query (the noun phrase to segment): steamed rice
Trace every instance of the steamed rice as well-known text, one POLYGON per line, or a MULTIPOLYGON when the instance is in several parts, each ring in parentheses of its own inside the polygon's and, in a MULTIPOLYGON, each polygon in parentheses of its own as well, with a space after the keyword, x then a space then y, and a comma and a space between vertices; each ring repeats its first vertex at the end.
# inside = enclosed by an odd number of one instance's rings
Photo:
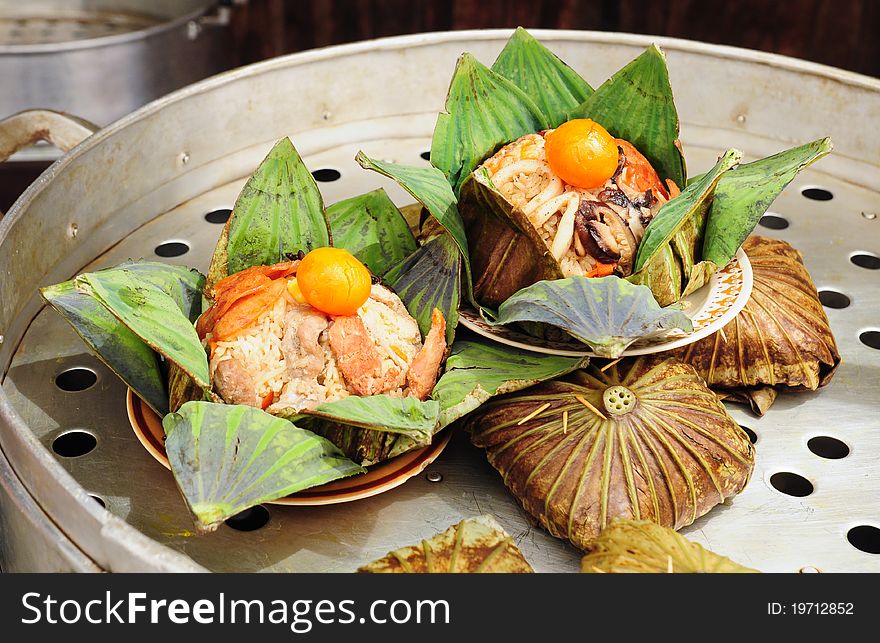
MULTIPOLYGON (((298 411, 343 398, 353 394, 338 366, 336 356, 330 345, 329 326, 319 335, 318 342, 323 351, 323 369, 317 377, 291 378, 282 348, 282 342, 285 332, 296 332, 296 328, 285 328, 285 321, 290 304, 284 295, 250 327, 232 340, 216 342, 210 362, 212 379, 218 365, 226 360, 237 359, 253 379, 258 399, 265 399, 271 394, 271 404, 267 409, 270 413, 293 409, 298 411)), ((409 366, 422 346, 421 335, 417 322, 410 316, 397 296, 381 286, 372 286, 370 298, 356 312, 363 322, 369 336, 383 358, 383 372, 387 373, 394 368, 400 369, 401 375, 395 387, 383 394, 397 396, 405 395, 405 376, 409 366)))

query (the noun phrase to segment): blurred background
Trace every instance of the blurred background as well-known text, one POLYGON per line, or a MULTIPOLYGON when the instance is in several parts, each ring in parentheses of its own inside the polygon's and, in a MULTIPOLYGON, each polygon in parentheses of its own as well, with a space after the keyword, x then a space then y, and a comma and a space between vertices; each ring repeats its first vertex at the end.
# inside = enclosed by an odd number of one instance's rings
MULTIPOLYGON (((415 0, 0 0, 0 119, 28 108, 41 107, 68 112, 103 126, 166 93, 223 70, 296 51, 373 38, 430 31, 515 27, 615 31, 676 37, 778 53, 880 77, 880 3, 876 0, 664 0, 415 0)), ((21 153, 0 166, 0 212, 7 210, 15 199, 59 154, 42 144, 21 153)))
POLYGON ((873 0, 556 0, 323 0, 312 2, 301 0, 250 0, 235 23, 236 47, 240 64, 299 50, 378 37, 430 31, 515 27, 612 31, 669 36, 768 51, 797 57, 876 76, 880 75, 880 2, 873 0))

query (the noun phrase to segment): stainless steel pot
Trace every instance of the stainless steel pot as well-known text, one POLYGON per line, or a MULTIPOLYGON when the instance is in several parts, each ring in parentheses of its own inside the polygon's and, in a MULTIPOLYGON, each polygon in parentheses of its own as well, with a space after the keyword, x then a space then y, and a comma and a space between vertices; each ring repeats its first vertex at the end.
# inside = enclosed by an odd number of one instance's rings
MULTIPOLYGON (((351 504, 322 507, 268 507, 263 528, 244 532, 225 525, 208 537, 197 537, 170 475, 136 442, 125 415, 124 388, 54 313, 41 307, 36 288, 132 257, 154 257, 154 250, 167 241, 183 242, 186 253, 168 260, 204 269, 220 229, 205 213, 231 206, 243 182, 276 139, 290 134, 311 169, 334 168, 341 178, 320 184, 327 203, 383 185, 400 205, 412 201, 399 188, 354 164, 356 150, 397 162, 421 163, 458 54, 467 49, 484 61, 492 61, 510 32, 482 31, 409 36, 306 52, 232 71, 167 96, 101 130, 53 165, 19 200, 0 224, 0 374, 0 447, 36 508, 81 552, 103 570, 168 569, 350 571, 362 563, 477 513, 495 513, 538 571, 576 571, 578 552, 530 525, 482 454, 458 436, 428 471, 443 476, 417 477, 395 490, 351 504), (93 448, 76 458, 53 452, 57 439, 78 431, 93 448), (82 376, 84 391, 63 390, 60 374, 82 376)), ((745 564, 767 571, 794 571, 807 566, 836 571, 880 570, 880 558, 847 542, 853 527, 880 528, 880 478, 874 471, 880 451, 875 384, 880 368, 880 350, 871 347, 880 302, 879 273, 865 268, 880 262, 880 132, 871 125, 880 118, 880 81, 821 66, 756 52, 663 39, 683 126, 682 136, 692 175, 708 167, 723 148, 736 145, 749 157, 769 154, 797 142, 832 135, 836 152, 798 177, 772 208, 790 227, 758 232, 787 239, 802 251, 819 288, 847 294, 852 305, 827 311, 845 361, 830 388, 811 394, 785 396, 760 420, 733 406, 733 416, 758 434, 756 472, 745 492, 683 531, 687 536, 745 564), (850 446, 846 458, 829 460, 811 451, 807 442, 816 435, 831 435, 850 446), (811 482, 814 491, 803 498, 785 494, 773 482, 777 472, 796 473, 811 482), (832 200, 810 200, 811 186, 832 200)), ((539 37, 596 85, 649 44, 650 38, 587 32, 536 32, 539 37)), ((0 565, 38 560, 47 541, 13 536, 0 565)))
POLYGON ((217 0, 156 0, 148 3, 138 0, 0 0, 0 74, 3 90, 0 94, 0 118, 36 106, 75 114, 100 125, 105 125, 162 95, 230 67, 230 49, 227 45, 229 8, 218 6, 217 0))

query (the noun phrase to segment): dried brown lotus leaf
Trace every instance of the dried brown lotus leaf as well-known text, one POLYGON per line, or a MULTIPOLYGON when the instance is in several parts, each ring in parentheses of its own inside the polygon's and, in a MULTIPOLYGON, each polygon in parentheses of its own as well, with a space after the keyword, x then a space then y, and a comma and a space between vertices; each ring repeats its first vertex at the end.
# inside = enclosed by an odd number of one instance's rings
POLYGON ((751 261, 754 278, 753 291, 744 309, 720 332, 673 352, 675 356, 693 365, 710 386, 728 393, 731 400, 748 402, 760 415, 772 404, 775 394, 766 389, 772 386, 779 390, 815 390, 829 382, 840 362, 840 356, 818 293, 798 251, 784 241, 756 236, 752 236, 742 246, 751 261))
POLYGON ((741 565, 688 540, 674 531, 651 522, 616 519, 590 544, 588 553, 581 559, 581 571, 585 573, 754 573, 758 571, 741 565))
POLYGON ((465 520, 415 546, 404 547, 358 569, 362 573, 530 573, 534 571, 509 536, 493 517, 485 515, 465 520))
POLYGON ((691 366, 674 359, 632 358, 622 360, 603 372, 594 367, 571 374, 566 381, 552 381, 488 402, 466 420, 474 444, 487 450, 488 461, 500 472, 507 487, 529 513, 555 536, 567 539, 582 550, 616 517, 648 520, 676 529, 686 526, 721 502, 743 490, 754 468, 754 451, 750 440, 691 366))

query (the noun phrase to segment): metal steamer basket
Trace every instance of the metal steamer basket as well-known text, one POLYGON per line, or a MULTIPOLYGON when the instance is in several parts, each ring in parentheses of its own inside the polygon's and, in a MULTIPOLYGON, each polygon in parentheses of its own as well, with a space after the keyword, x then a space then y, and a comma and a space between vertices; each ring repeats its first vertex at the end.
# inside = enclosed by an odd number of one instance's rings
POLYGON ((4 85, 0 97, 0 117, 33 107, 49 108, 69 112, 104 126, 157 97, 230 67, 227 29, 231 8, 216 0, 154 0, 148 3, 135 0, 0 0, 0 77, 4 85))
MULTIPOLYGON (((0 224, 0 372, 3 376, 0 415, 0 564, 5 569, 348 571, 395 548, 421 540, 468 516, 494 513, 538 571, 577 571, 580 553, 531 524, 481 453, 460 434, 426 473, 387 493, 352 503, 317 507, 260 506, 206 536, 197 536, 170 474, 141 447, 128 424, 123 384, 95 358, 61 318, 40 304, 37 287, 131 258, 157 258, 205 269, 224 216, 244 182, 276 139, 289 134, 318 178, 327 203, 383 186, 400 206, 412 201, 398 186, 355 165, 355 152, 406 163, 422 163, 458 55, 466 49, 488 63, 499 52, 510 32, 485 31, 419 35, 368 42, 297 54, 226 73, 163 98, 96 133, 54 164, 18 201, 0 224)), ((815 393, 783 395, 762 419, 731 405, 733 417, 757 436, 757 467, 746 491, 682 531, 686 536, 748 566, 767 571, 880 571, 875 539, 880 522, 880 476, 874 471, 880 452, 876 386, 880 373, 880 287, 880 130, 880 81, 778 56, 682 41, 613 34, 559 31, 535 34, 595 85, 656 39, 665 49, 682 122, 682 135, 691 175, 706 170, 725 147, 738 147, 751 159, 826 135, 833 136, 835 152, 800 175, 775 203, 759 234, 784 238, 800 249, 825 301, 844 362, 830 387, 815 393), (830 452, 816 436, 834 437, 847 447, 830 452)))

